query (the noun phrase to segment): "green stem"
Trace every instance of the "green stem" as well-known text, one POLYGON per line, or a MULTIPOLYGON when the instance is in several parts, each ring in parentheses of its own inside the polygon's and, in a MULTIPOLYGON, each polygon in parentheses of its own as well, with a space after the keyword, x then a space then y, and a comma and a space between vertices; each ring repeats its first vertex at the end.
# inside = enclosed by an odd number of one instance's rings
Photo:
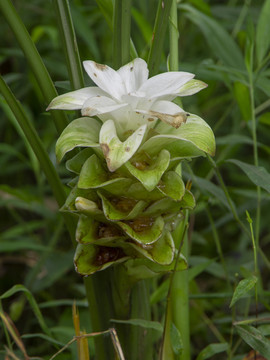
POLYGON ((130 58, 130 36, 131 14, 131 0, 124 0, 126 1, 119 0, 115 0, 113 18, 114 22, 113 39, 113 59, 114 67, 117 69, 123 65, 129 62, 130 58))
POLYGON ((68 68, 69 76, 71 83, 72 90, 80 89, 80 88, 84 87, 84 83, 81 62, 77 44, 76 37, 70 12, 69 4, 68 0, 53 0, 55 6, 56 12, 56 16, 58 20, 59 25, 60 33, 62 37, 62 42, 64 49, 68 68))
POLYGON ((240 219, 235 208, 235 206, 230 196, 226 186, 224 182, 220 172, 214 160, 207 154, 206 154, 209 161, 211 165, 215 171, 217 177, 227 200, 232 213, 235 219, 240 226, 247 235, 250 236, 248 229, 246 227, 240 219))
POLYGON ((156 16, 153 34, 152 42, 149 54, 148 60, 149 76, 153 76, 157 74, 159 70, 159 66, 161 61, 161 57, 164 43, 166 31, 170 13, 171 6, 173 0, 159 0, 159 2, 156 16))
POLYGON ((231 288, 230 282, 229 279, 229 275, 228 271, 224 258, 219 236, 212 216, 210 211, 209 210, 208 206, 206 209, 207 213, 209 219, 216 245, 217 250, 224 272, 228 287, 231 288))
MULTIPOLYGON (((252 70, 253 66, 253 46, 251 46, 250 49, 250 65, 248 70, 249 76, 249 86, 250 102, 251 114, 252 132, 253 144, 254 164, 255 166, 259 166, 258 154, 257 133, 256 125, 255 108, 254 93, 253 74, 252 70)), ((261 207, 261 189, 258 185, 257 188, 257 207, 256 216, 255 239, 257 247, 258 248, 259 246, 260 225, 261 207)))
MULTIPOLYGON (((3 95, 6 101, 14 115, 27 140, 29 143, 39 162, 41 167, 44 172, 56 200, 60 208, 63 205, 66 199, 66 194, 62 184, 56 171, 41 141, 39 137, 32 124, 27 117, 21 104, 17 100, 14 95, 1 76, 0 77, 0 91, 3 95)), ((65 220, 67 227, 73 239, 74 237, 75 226, 75 221, 73 217, 66 215, 65 220)))
MULTIPOLYGON (((174 273, 172 284, 172 290, 171 294, 172 298, 172 320, 174 324, 179 331, 182 339, 183 349, 179 358, 181 360, 190 360, 191 355, 190 352, 190 337, 189 314, 189 286, 188 271, 186 270, 174 273)), ((183 238, 183 245, 181 251, 182 255, 185 257, 188 262, 189 249, 188 244, 188 236, 186 230, 188 222, 188 214, 186 211, 185 221, 184 219, 183 224, 184 228, 181 228, 176 232, 178 241, 183 238)))
MULTIPOLYGON (((171 278, 171 284, 168 296, 171 303, 166 323, 169 322, 169 328, 172 322, 179 332, 182 338, 183 350, 180 357, 181 360, 190 360, 190 341, 189 318, 189 286, 188 271, 181 271, 179 272, 174 272, 171 278)), ((170 32, 170 46, 169 69, 172 71, 178 71, 178 41, 179 37, 178 26, 177 5, 177 1, 173 0, 171 5, 170 16, 170 24, 169 28, 170 32)), ((188 223, 188 212, 185 213, 185 218, 176 231, 175 241, 176 245, 184 256, 188 259, 188 240, 186 230, 188 223)), ((165 356, 164 359, 174 358, 171 349, 167 349, 170 353, 165 356)), ((170 329, 167 329, 167 333, 170 334, 170 329)))
MULTIPOLYGON (((12 30, 20 46, 21 47, 41 89, 46 105, 48 105, 52 99, 58 95, 53 83, 45 66, 27 30, 12 3, 11 0, 0 0, 0 9, 12 30)), ((58 133, 61 133, 68 123, 67 117, 65 116, 64 112, 54 111, 52 114, 58 133)))
MULTIPOLYGON (((181 360, 190 360, 190 344, 189 321, 189 290, 188 271, 182 271, 178 272, 174 271, 170 278, 169 288, 167 296, 167 305, 166 309, 164 329, 161 353, 161 360, 172 360, 176 358, 173 352, 171 341, 171 330, 172 324, 177 328, 181 336, 183 348, 181 355, 181 360)), ((175 269, 181 252, 187 259, 188 251, 186 231, 188 222, 188 214, 187 211, 185 217, 174 233, 175 244, 178 251, 176 262, 175 269)))
MULTIPOLYGON (((111 295, 110 277, 108 275, 108 271, 106 270, 95 274, 84 278, 84 283, 86 291, 87 300, 88 300, 90 314, 92 327, 92 332, 98 332, 108 330, 111 326, 110 320, 113 316, 112 302, 111 295)), ((97 337, 94 339, 95 347, 95 360, 114 360, 114 353, 112 345, 110 339, 103 336, 101 337, 97 337)))
POLYGON ((171 7, 170 16, 169 32, 170 40, 170 45, 169 66, 169 70, 172 71, 178 71, 178 44, 179 34, 178 27, 177 6, 177 1, 173 0, 171 7))
POLYGON ((57 173, 41 141, 32 124, 27 117, 21 105, 17 100, 14 95, 1 76, 0 77, 0 90, 21 128, 39 161, 42 168, 49 182, 59 206, 63 205, 66 199, 66 195, 57 173))

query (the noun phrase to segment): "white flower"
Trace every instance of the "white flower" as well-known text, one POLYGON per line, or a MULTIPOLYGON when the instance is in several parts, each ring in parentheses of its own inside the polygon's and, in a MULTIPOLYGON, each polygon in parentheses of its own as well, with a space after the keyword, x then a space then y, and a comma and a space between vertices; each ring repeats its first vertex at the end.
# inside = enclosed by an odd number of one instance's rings
POLYGON ((97 86, 93 87, 88 87, 56 97, 50 104, 47 110, 52 109, 81 110, 82 116, 97 116, 104 122, 108 120, 113 120, 119 137, 125 139, 130 132, 136 130, 146 123, 147 128, 153 126, 158 118, 159 119, 177 128, 187 119, 183 109, 171 101, 178 96, 185 96, 194 94, 207 86, 206 84, 198 80, 193 80, 194 75, 187 72, 168 72, 160 74, 148 79, 148 71, 146 61, 138 58, 116 71, 106 65, 97 64, 93 61, 84 61, 83 65, 87 73, 97 86))

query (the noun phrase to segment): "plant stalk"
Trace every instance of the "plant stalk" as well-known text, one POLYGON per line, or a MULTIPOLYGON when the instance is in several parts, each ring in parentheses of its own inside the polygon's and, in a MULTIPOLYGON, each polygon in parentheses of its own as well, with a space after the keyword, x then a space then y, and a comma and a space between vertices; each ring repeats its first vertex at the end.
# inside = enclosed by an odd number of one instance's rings
MULTIPOLYGON (((57 92, 55 88, 48 72, 42 60, 40 55, 35 46, 27 30, 11 1, 12 0, 0 0, 0 9, 14 34, 20 46, 23 51, 28 62, 34 74, 42 92, 46 106, 50 103, 52 99, 58 96, 57 92)), ((56 128, 59 134, 60 134, 67 125, 68 124, 68 120, 64 112, 58 111, 54 111, 52 114, 56 128)))
POLYGON ((84 87, 84 83, 81 62, 76 39, 76 36, 70 12, 69 4, 68 0, 53 0, 55 6, 60 32, 62 39, 62 43, 64 48, 69 75, 71 83, 72 90, 76 90, 84 87))
POLYGON ((161 57, 164 43, 166 31, 169 19, 170 11, 172 3, 172 0, 159 0, 159 2, 155 21, 152 41, 149 54, 148 60, 149 76, 153 76, 157 74, 159 70, 159 66, 161 61, 161 57))
MULTIPOLYGON (((183 349, 180 355, 179 360, 190 360, 190 336, 189 313, 189 286, 188 271, 183 269, 183 271, 175 272, 173 277, 171 294, 172 300, 172 321, 173 323, 179 331, 182 339, 183 349)), ((179 247, 179 243, 183 238, 183 244, 181 247, 181 252, 185 257, 188 262, 189 249, 188 244, 188 235, 186 231, 188 223, 188 214, 186 211, 186 215, 182 225, 175 231, 174 237, 176 240, 176 246, 179 247)))

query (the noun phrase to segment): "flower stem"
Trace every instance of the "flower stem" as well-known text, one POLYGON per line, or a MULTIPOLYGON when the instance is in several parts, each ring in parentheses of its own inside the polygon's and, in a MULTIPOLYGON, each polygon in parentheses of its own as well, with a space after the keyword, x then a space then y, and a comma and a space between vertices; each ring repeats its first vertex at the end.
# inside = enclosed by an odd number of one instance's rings
MULTIPOLYGON (((41 89, 46 105, 48 105, 51 101, 54 98, 58 95, 56 90, 51 79, 47 70, 28 32, 11 1, 12 0, 0 0, 0 8, 5 18, 9 24, 19 44, 22 49, 29 64, 34 74, 41 89)), ((57 130, 59 135, 68 124, 68 120, 64 113, 65 112, 55 111, 52 114, 55 124, 57 130)))
POLYGON ((172 71, 178 71, 178 44, 179 34, 178 27, 177 6, 177 1, 173 0, 171 7, 170 16, 169 30, 170 38, 170 45, 169 66, 169 70, 172 71))
POLYGON ((114 22, 113 39, 113 62, 115 68, 119 68, 130 60, 130 36, 131 14, 131 0, 124 0, 126 1, 119 0, 115 0, 113 18, 114 22))
MULTIPOLYGON (((110 320, 113 316, 112 302, 111 295, 111 288, 108 273, 108 271, 102 271, 88 277, 84 278, 84 283, 86 291, 87 300, 88 300, 90 314, 92 327, 92 332, 98 332, 108 330, 111 326, 110 320)), ((113 348, 111 342, 109 338, 101 337, 97 337, 94 339, 95 347, 95 356, 96 360, 114 360, 114 353, 113 348)))
MULTIPOLYGON (((249 86, 250 104, 251 116, 252 132, 253 146, 254 164, 255 166, 259 166, 258 148, 257 139, 256 119, 255 114, 254 88, 253 79, 253 71, 252 73, 253 65, 253 56, 254 48, 253 43, 250 47, 249 52, 249 66, 247 66, 249 77, 249 86)), ((260 223, 261 209, 261 189, 258 185, 257 188, 257 209, 256 216, 255 239, 257 248, 259 248, 260 223)))
POLYGON ((165 37, 168 22, 172 3, 172 0, 159 0, 159 2, 154 26, 152 42, 149 54, 148 61, 149 75, 150 77, 158 74, 165 37))
POLYGON ((62 37, 62 42, 66 56, 67 64, 68 68, 69 76, 71 83, 72 90, 80 89, 80 88, 84 87, 84 83, 81 63, 78 49, 77 44, 76 37, 70 12, 69 4, 68 0, 53 0, 55 6, 57 19, 59 24, 60 33, 62 37))
MULTIPOLYGON (((172 321, 180 333, 182 341, 183 349, 180 356, 180 360, 190 360, 190 337, 189 314, 189 286, 188 271, 183 271, 175 272, 173 277, 171 294, 172 300, 172 321)), ((183 245, 181 247, 181 252, 185 257, 188 262, 188 255, 189 251, 188 246, 188 238, 187 234, 186 229, 188 222, 188 215, 186 211, 185 219, 175 232, 174 236, 176 240, 176 246, 180 247, 178 242, 183 241, 183 245)))
POLYGON ((170 278, 169 288, 167 296, 167 303, 164 328, 161 355, 161 360, 171 360, 175 359, 171 339, 171 332, 172 326, 176 327, 180 334, 182 342, 181 360, 183 359, 188 360, 190 357, 190 347, 189 324, 189 309, 188 272, 184 271, 176 272, 176 267, 179 260, 180 253, 182 254, 187 253, 184 243, 187 242, 186 232, 188 224, 188 214, 186 210, 185 217, 173 234, 175 241, 176 248, 178 248, 178 252, 174 271, 170 278))

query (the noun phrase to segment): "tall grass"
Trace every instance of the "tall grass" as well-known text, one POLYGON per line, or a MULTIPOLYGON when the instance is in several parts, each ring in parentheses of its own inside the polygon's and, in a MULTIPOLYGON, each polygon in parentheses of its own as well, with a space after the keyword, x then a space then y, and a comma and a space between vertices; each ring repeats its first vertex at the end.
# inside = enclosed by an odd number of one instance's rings
MULTIPOLYGON (((72 305, 75 298, 80 314, 80 328, 89 334, 106 331, 89 341, 90 358, 113 359, 116 350, 121 360, 120 345, 108 329, 114 326, 109 317, 110 299, 100 296, 112 284, 106 273, 84 279, 75 273, 73 263, 74 217, 61 217, 57 208, 63 204, 68 191, 69 174, 63 165, 56 162, 54 148, 58 135, 77 113, 45 112, 48 102, 57 95, 90 84, 81 71, 81 61, 91 59, 117 68, 137 56, 147 60, 152 75, 169 70, 189 71, 208 84, 207 89, 191 97, 182 98, 183 108, 192 113, 200 114, 214 130, 217 144, 216 157, 184 162, 182 169, 184 180, 191 182, 198 206, 189 215, 189 227, 184 230, 178 229, 179 247, 184 231, 184 251, 188 261, 188 270, 176 273, 172 277, 161 276, 138 286, 133 294, 134 312, 126 322, 118 326, 120 338, 129 325, 131 339, 124 351, 125 358, 139 358, 140 336, 148 331, 150 335, 144 358, 162 359, 242 359, 253 349, 270 359, 269 295, 270 242, 268 216, 270 184, 269 156, 270 116, 269 30, 270 1, 155 1, 91 1, 87 3, 79 0, 46 2, 35 0, 25 2, 2 0, 0 4, 1 18, 0 87, 1 123, 0 164, 1 172, 0 195, 1 210, 0 259, 1 287, 1 356, 12 359, 30 356, 49 359, 78 334, 73 328, 72 305), (93 305, 88 315, 87 299, 93 305), (139 301, 148 298, 147 305, 139 301), (184 296, 178 295, 185 288, 184 296)), ((79 355, 74 341, 64 352, 59 352, 58 359, 74 359, 79 355)))

